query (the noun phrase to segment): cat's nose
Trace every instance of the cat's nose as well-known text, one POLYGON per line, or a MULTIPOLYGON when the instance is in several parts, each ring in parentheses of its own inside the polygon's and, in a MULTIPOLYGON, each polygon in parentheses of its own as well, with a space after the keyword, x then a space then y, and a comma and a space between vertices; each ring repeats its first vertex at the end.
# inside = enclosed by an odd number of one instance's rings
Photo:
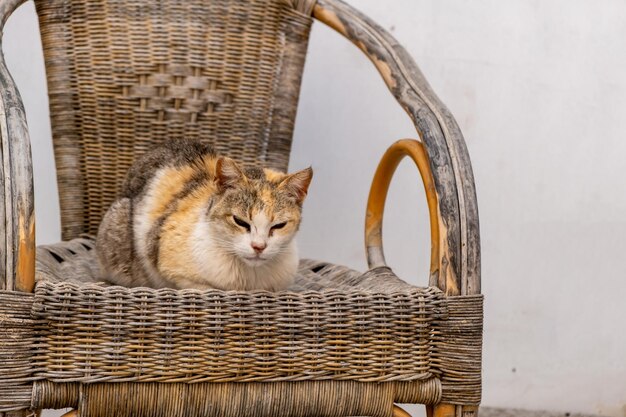
POLYGON ((267 246, 268 245, 264 242, 252 242, 251 245, 255 252, 258 254, 262 253, 263 251, 267 246))

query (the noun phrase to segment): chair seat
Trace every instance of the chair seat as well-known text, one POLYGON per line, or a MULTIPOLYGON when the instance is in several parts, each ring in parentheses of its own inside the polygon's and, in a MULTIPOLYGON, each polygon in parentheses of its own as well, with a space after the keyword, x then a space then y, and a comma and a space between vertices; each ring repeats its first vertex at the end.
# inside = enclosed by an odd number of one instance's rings
MULTIPOLYGON (((13 330, 22 332, 21 340, 6 353, 22 359, 0 365, 0 387, 12 386, 13 403, 36 408, 78 407, 81 416, 110 415, 146 415, 140 411, 158 399, 163 408, 183 411, 188 416, 279 416, 310 415, 327 416, 364 415, 389 417, 392 402, 434 404, 441 402, 471 404, 480 402, 480 351, 482 335, 482 296, 447 297, 436 287, 415 287, 397 278, 387 266, 362 273, 345 267, 303 259, 294 286, 283 292, 129 288, 99 284, 94 240, 86 237, 37 248, 37 286, 34 295, 0 291, 2 305, 12 305, 13 330), (287 397, 301 409, 281 411, 287 397), (231 398, 240 398, 240 406, 233 405, 231 398)), ((7 407, 0 388, 0 411, 7 407)))
MULTIPOLYGON (((405 282, 393 274, 389 268, 379 268, 367 274, 342 266, 320 261, 304 259, 300 263, 295 282, 287 291, 299 293, 307 291, 335 290, 342 291, 361 290, 388 293, 406 291, 411 291, 418 288, 405 282)), ((79 284, 95 283, 105 285, 102 281, 96 253, 94 237, 85 234, 83 237, 50 245, 42 245, 37 248, 36 261, 36 282, 46 281, 55 283, 68 282, 79 284)), ((437 292, 433 287, 432 291, 437 292)))

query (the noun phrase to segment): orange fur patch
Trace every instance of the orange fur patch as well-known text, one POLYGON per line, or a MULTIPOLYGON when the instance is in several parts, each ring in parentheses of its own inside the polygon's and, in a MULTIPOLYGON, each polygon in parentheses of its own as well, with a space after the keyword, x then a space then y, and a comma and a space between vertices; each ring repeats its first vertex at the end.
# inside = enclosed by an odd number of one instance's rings
POLYGON ((189 242, 189 237, 193 235, 193 230, 198 221, 197 212, 206 206, 209 198, 217 191, 214 182, 208 182, 184 198, 178 200, 176 211, 168 217, 161 230, 159 265, 159 269, 170 274, 190 275, 190 265, 188 265, 186 257, 179 256, 181 251, 190 251, 189 242))
POLYGON ((264 171, 267 180, 274 183, 277 183, 283 180, 286 176, 286 174, 271 169, 265 168, 264 171))
POLYGON ((173 200, 177 193, 183 190, 186 185, 192 178, 196 171, 192 166, 184 166, 182 167, 168 167, 163 169, 160 178, 149 188, 159 190, 155 195, 148 213, 150 221, 156 221, 164 212, 173 200))

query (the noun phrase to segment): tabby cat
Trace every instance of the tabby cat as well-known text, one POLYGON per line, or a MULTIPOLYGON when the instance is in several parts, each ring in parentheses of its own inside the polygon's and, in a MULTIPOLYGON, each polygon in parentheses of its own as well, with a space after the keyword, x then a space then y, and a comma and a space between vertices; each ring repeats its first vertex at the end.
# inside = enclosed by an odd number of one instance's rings
POLYGON ((198 141, 180 139, 168 141, 140 157, 129 170, 119 198, 112 204, 101 223, 97 237, 97 252, 105 280, 112 284, 131 287, 135 286, 235 290, 249 290, 260 289, 274 291, 286 288, 292 283, 299 261, 294 237, 300 225, 302 205, 312 178, 312 169, 308 168, 291 174, 285 174, 269 169, 241 166, 230 158, 216 155, 212 148, 198 141))

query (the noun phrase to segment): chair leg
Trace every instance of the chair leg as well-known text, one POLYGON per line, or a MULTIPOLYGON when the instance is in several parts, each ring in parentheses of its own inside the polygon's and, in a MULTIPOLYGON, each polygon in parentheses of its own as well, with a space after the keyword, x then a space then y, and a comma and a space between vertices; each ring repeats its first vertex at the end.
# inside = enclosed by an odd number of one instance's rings
POLYGON ((427 413, 427 417, 478 417, 478 406, 457 405, 447 404, 439 404, 434 406, 427 406, 426 409, 427 413))
POLYGON ((393 407, 393 411, 392 416, 395 417, 411 417, 411 415, 406 411, 400 407, 394 404, 393 407))

